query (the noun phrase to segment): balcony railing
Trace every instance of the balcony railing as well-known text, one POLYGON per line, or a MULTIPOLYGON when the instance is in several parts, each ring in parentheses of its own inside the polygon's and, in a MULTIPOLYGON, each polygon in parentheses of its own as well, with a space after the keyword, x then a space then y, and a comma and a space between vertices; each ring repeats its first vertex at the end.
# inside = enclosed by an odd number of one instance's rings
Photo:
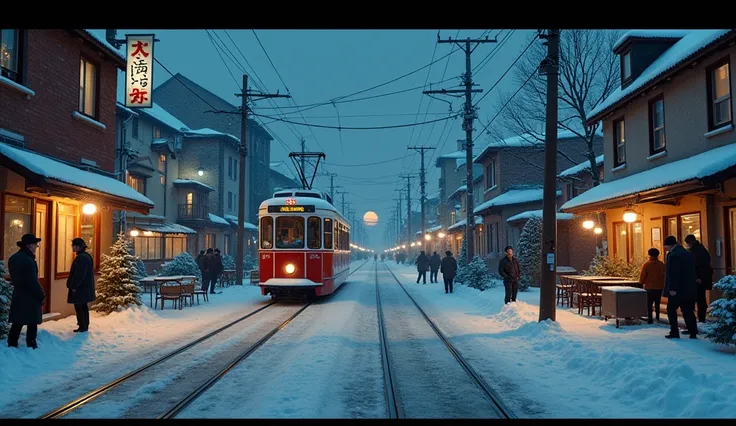
POLYGON ((178 204, 178 220, 209 220, 208 209, 208 205, 196 204, 178 204))

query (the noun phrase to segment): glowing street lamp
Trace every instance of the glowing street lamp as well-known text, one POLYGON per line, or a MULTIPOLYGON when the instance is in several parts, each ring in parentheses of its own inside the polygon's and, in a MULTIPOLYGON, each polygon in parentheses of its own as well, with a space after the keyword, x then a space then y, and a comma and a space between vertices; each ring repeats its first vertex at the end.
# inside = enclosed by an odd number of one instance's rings
POLYGON ((603 232, 602 228, 598 227, 597 226, 594 230, 594 233, 597 235, 599 235, 603 233, 603 232))
POLYGON ((443 238, 445 238, 446 234, 442 232, 441 231, 438 235, 438 237, 442 239, 443 238))
POLYGON ((584 229, 593 229, 595 225, 594 221, 590 220, 585 220, 582 225, 584 229))
POLYGON ((88 215, 94 215, 97 210, 97 208, 95 204, 90 203, 83 205, 82 210, 83 214, 88 215))
POLYGON ((631 209, 626 209, 624 212, 623 216, 623 220, 627 223, 632 223, 636 221, 637 217, 637 213, 635 212, 631 209))
POLYGON ((431 240, 431 236, 430 234, 426 234, 425 236, 425 240, 429 241, 431 240))
POLYGON ((412 247, 415 247, 416 244, 413 242, 409 245, 412 247))

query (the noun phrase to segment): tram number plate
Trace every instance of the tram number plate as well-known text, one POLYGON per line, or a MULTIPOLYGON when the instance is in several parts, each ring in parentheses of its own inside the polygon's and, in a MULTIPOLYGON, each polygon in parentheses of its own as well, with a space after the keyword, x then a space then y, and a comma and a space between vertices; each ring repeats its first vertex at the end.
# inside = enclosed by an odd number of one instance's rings
POLYGON ((282 206, 268 206, 268 213, 298 213, 311 212, 315 212, 315 205, 301 205, 303 206, 295 205, 286 205, 282 206))
POLYGON ((271 255, 269 254, 263 254, 262 257, 263 260, 266 260, 271 258, 271 255))
POLYGON ((318 254, 310 254, 309 258, 310 260, 313 259, 320 259, 320 255, 318 254))

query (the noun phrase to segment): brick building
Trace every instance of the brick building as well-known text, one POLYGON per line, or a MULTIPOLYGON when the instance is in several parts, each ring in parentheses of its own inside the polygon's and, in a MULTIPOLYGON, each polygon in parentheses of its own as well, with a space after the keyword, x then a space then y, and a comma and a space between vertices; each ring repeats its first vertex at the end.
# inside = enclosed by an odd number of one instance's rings
POLYGON ((84 238, 95 261, 95 269, 99 271, 100 255, 109 251, 113 235, 113 210, 127 210, 148 213, 153 206, 152 201, 115 178, 115 140, 117 69, 125 69, 125 58, 107 44, 85 30, 33 30, 1 29, 0 34, 0 193, 2 222, 0 258, 6 259, 18 250, 15 242, 25 233, 34 232, 42 241, 36 253, 39 267, 39 279, 47 295, 43 311, 48 319, 56 313, 66 317, 74 312, 73 306, 66 303, 67 291, 65 283, 74 256, 69 242, 76 237, 84 238))

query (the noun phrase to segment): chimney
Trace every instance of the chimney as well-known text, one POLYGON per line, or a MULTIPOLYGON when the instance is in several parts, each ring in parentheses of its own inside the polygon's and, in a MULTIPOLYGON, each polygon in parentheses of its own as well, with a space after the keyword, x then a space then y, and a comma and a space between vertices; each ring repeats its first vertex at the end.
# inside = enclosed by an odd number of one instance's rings
POLYGON ((457 149, 458 151, 463 150, 465 149, 464 144, 465 146, 465 139, 458 139, 456 143, 457 143, 457 149))

